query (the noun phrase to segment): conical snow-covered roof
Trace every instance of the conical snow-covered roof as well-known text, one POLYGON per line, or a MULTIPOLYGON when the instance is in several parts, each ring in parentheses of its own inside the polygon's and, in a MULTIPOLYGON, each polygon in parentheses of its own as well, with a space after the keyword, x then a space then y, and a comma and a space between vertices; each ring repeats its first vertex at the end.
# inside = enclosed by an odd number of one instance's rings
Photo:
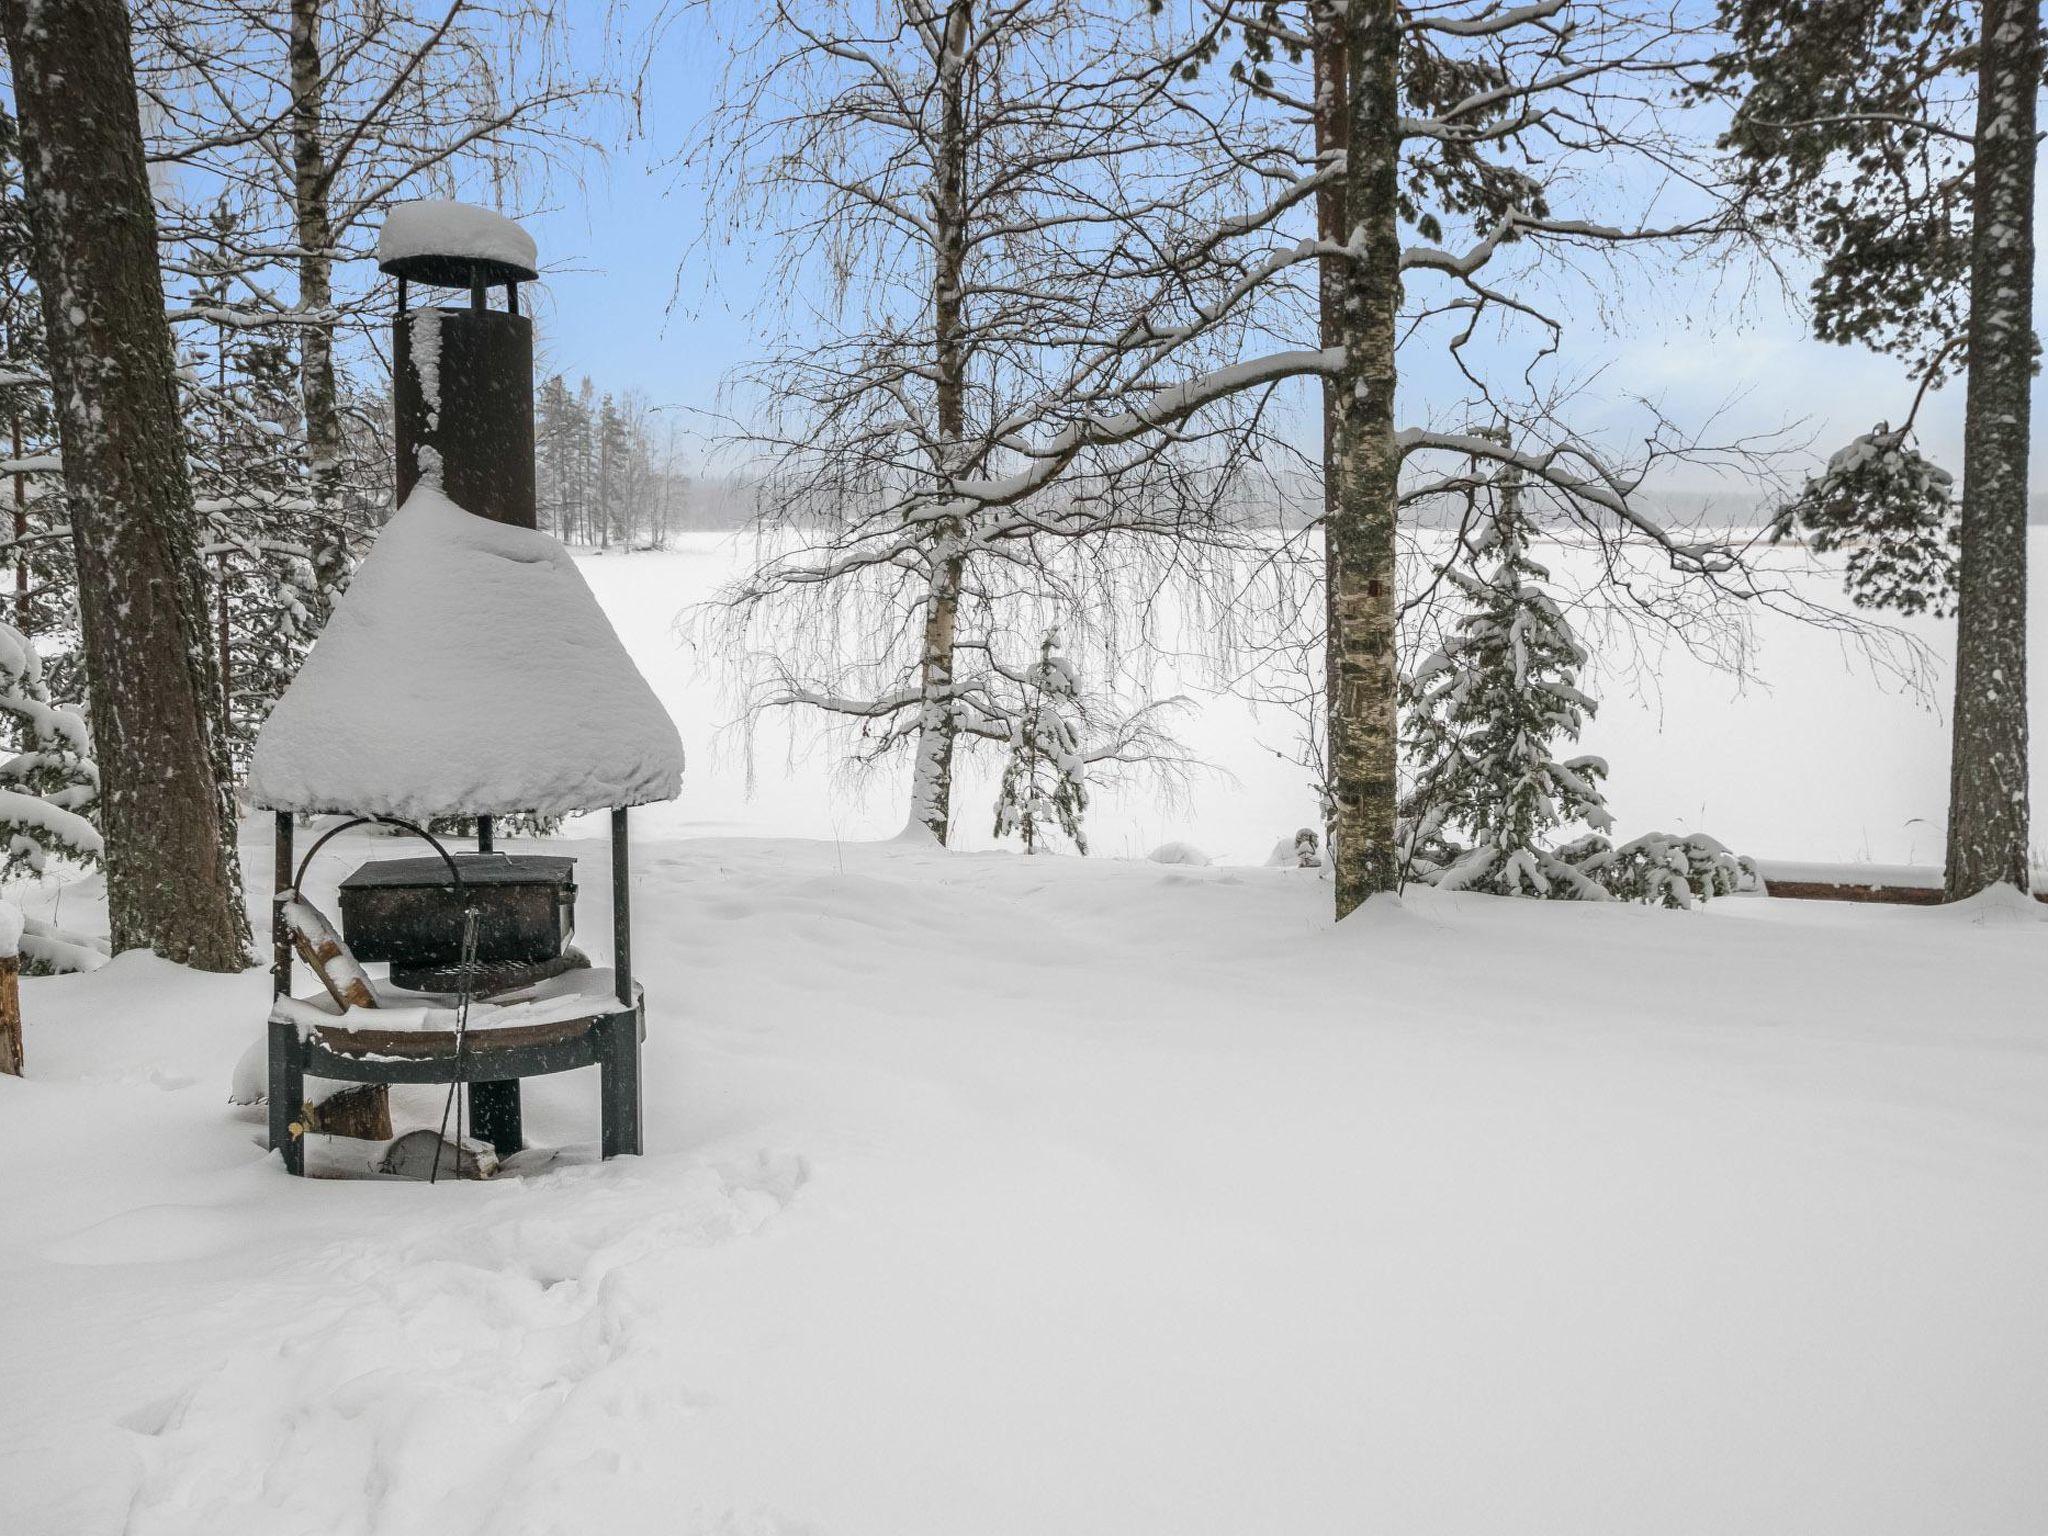
POLYGON ((554 537, 473 516, 422 483, 377 538, 301 669, 261 729, 252 757, 247 789, 255 805, 283 812, 381 814, 420 822, 435 816, 525 812, 560 814, 673 799, 679 792, 684 757, 676 727, 630 658, 572 559, 554 537))

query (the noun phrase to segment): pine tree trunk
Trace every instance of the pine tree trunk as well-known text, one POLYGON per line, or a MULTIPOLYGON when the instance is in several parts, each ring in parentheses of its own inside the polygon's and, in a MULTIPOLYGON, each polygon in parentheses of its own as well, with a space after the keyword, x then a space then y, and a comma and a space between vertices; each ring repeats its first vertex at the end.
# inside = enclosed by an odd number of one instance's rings
POLYGON ((96 751, 103 778, 102 818, 114 949, 148 947, 174 961, 223 972, 248 966, 248 940, 216 705, 217 687, 206 631, 206 604, 158 259, 156 223, 143 159, 128 17, 122 0, 0 1, 20 120, 35 275, 43 301, 79 579, 79 600, 96 751))
POLYGON ((2028 735, 2026 669, 2026 584, 2029 415, 2033 365, 2033 228, 2037 92, 2041 76, 2041 30, 2037 0, 1988 0, 1984 12, 1976 136, 1969 348, 1946 896, 1963 899, 1997 883, 2028 887, 2028 735))
POLYGON ((1342 28, 1349 79, 1345 238, 1363 252, 1342 263, 1336 318, 1347 361, 1336 381, 1337 421, 1331 512, 1325 533, 1330 591, 1328 741, 1336 915, 1341 919, 1374 894, 1396 890, 1398 873, 1394 847, 1396 772, 1395 540, 1399 464, 1394 423, 1396 318, 1400 295, 1397 213, 1399 137, 1398 59, 1400 23, 1396 0, 1350 0, 1349 6, 1331 8, 1326 27, 1342 28))
MULTIPOLYGON (((965 260, 967 144, 965 58, 972 17, 972 0, 955 0, 949 9, 936 71, 941 107, 933 202, 935 387, 942 475, 948 479, 961 471, 960 450, 965 438, 966 361, 963 334, 962 287, 965 260)), ((912 822, 923 825, 942 846, 949 838, 952 769, 958 729, 954 671, 959 599, 964 571, 960 529, 942 522, 934 534, 920 658, 920 717, 912 791, 912 822)))
POLYGON ((322 138, 324 107, 319 33, 321 0, 291 0, 289 56, 294 209, 298 254, 301 392, 308 456, 310 498, 318 514, 332 526, 338 524, 343 437, 334 364, 334 324, 332 318, 332 233, 329 202, 332 176, 322 138))

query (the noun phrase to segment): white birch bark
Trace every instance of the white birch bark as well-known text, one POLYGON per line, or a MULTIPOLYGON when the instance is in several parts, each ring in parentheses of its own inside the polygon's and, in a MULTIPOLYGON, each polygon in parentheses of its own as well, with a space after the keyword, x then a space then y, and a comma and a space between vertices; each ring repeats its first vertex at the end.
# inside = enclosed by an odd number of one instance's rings
POLYGON ((1325 537, 1330 586, 1328 748, 1336 916, 1341 919, 1372 896, 1398 888, 1398 866, 1394 843, 1397 793, 1396 532, 1401 457, 1395 434, 1396 322, 1401 290, 1397 194, 1400 148, 1399 72, 1400 18, 1397 0, 1353 0, 1331 8, 1325 25, 1340 24, 1348 84, 1345 243, 1355 255, 1334 266, 1341 286, 1334 303, 1345 367, 1335 378, 1336 439, 1325 537))

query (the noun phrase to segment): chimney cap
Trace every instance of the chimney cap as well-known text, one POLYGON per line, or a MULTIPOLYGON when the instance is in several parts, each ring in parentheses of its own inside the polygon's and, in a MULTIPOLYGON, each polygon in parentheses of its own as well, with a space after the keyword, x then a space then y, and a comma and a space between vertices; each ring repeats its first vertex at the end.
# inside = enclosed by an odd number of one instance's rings
POLYGON ((489 209, 452 200, 432 199, 397 204, 388 211, 378 240, 377 257, 380 270, 408 280, 441 287, 466 288, 479 276, 488 284, 537 279, 537 248, 531 236, 515 221, 489 209))

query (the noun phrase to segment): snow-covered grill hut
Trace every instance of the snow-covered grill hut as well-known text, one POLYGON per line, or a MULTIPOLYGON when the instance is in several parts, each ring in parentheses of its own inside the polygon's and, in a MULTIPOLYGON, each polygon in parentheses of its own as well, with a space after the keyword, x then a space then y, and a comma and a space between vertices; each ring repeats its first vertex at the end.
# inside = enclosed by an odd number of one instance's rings
POLYGON ((627 808, 677 796, 684 759, 675 726, 627 653, 566 550, 534 525, 531 320, 518 312, 517 284, 536 277, 534 244, 516 224, 483 210, 439 201, 394 209, 380 243, 380 265, 401 280, 394 340, 401 505, 342 595, 317 643, 257 737, 247 785, 253 803, 276 813, 275 998, 267 1043, 270 1138, 292 1173, 304 1172, 305 1081, 467 1083, 472 1130, 504 1156, 521 1144, 519 1078, 594 1064, 603 1069, 602 1155, 641 1151, 639 1049, 644 1003, 631 969, 627 808), (594 970, 570 947, 575 886, 572 859, 509 856, 493 848, 494 819, 520 813, 555 817, 610 810, 614 965, 594 970), (299 898, 295 818, 328 814, 393 822, 434 844, 426 858, 374 860, 343 881, 340 932, 299 898), (468 308, 412 310, 409 285, 468 288, 468 308), (476 849, 452 853, 425 831, 435 821, 475 819, 476 849), (292 996, 294 951, 322 983, 310 996, 292 996), (358 962, 390 962, 390 979, 372 978, 358 962), (490 309, 489 291, 503 286, 506 307, 490 309))

